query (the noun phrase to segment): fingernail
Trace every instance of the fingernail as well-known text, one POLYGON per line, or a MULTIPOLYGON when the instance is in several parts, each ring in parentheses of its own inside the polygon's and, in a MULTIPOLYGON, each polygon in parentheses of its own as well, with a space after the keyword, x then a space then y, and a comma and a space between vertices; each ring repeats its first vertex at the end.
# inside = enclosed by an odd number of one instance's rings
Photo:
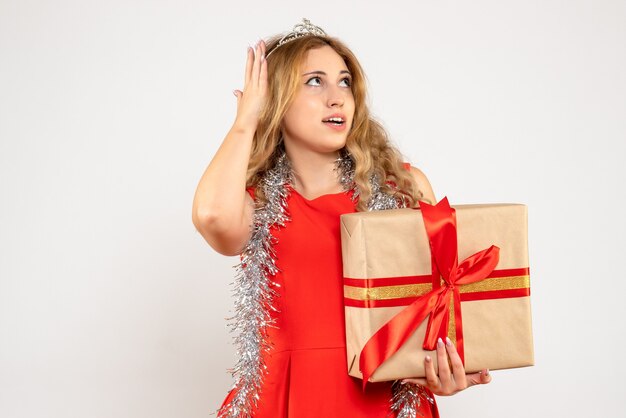
POLYGON ((234 94, 237 98, 237 95, 236 90, 231 91, 233 92, 233 96, 234 94))
POLYGON ((406 381, 402 380, 400 383, 403 385, 406 384, 406 381))
POLYGON ((450 346, 451 345, 451 341, 449 337, 446 337, 446 345, 450 346))
POLYGON ((443 342, 441 338, 439 337, 437 341, 438 348, 439 347, 443 347, 443 342))
POLYGON ((485 377, 486 376, 490 375, 489 374, 489 369, 486 369, 485 377))
POLYGON ((265 53, 263 53, 261 57, 261 60, 262 62, 265 61, 265 53))
POLYGON ((431 361, 431 357, 428 355, 425 356, 425 361, 428 362, 430 362, 431 361))

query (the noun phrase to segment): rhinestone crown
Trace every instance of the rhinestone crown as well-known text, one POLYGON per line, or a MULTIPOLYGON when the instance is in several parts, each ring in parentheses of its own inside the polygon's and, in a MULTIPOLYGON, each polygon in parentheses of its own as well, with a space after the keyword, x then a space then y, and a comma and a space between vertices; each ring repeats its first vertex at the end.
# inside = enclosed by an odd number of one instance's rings
POLYGON ((326 32, 321 28, 315 25, 311 24, 309 20, 303 17, 303 22, 295 25, 294 26, 291 32, 290 32, 281 38, 278 43, 266 56, 266 58, 279 47, 289 42, 301 37, 306 36, 318 36, 323 37, 327 36, 326 32))

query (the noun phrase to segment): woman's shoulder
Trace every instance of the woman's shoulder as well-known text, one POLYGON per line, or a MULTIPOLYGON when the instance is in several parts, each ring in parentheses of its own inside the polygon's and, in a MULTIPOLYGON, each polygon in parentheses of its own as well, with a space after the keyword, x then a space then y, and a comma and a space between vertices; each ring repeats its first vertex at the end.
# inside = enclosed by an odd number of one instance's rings
POLYGON ((403 166, 406 170, 410 172, 415 181, 417 185, 419 190, 423 193, 423 198, 428 201, 432 204, 436 204, 436 199, 431 185, 429 180, 424 172, 420 169, 411 165, 409 162, 403 162, 403 166))

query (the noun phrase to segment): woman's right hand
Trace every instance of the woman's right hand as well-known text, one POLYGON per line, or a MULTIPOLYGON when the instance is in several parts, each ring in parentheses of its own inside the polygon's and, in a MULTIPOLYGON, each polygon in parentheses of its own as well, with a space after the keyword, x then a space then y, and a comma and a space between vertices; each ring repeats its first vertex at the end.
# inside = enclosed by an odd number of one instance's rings
POLYGON ((245 74, 245 82, 243 91, 235 90, 233 92, 237 98, 237 113, 235 125, 243 128, 256 130, 260 113, 267 99, 267 63, 265 59, 265 42, 261 40, 255 46, 254 50, 249 46, 247 50, 247 58, 245 74))

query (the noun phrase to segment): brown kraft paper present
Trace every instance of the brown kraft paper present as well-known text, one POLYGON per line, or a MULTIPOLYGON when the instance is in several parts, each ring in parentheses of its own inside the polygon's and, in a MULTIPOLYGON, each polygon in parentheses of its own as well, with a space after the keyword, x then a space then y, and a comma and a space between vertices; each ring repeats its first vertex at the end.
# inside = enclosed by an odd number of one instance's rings
POLYGON ((527 206, 519 204, 478 204, 449 206, 445 197, 436 207, 420 201, 421 209, 398 209, 352 213, 341 215, 341 229, 348 374, 363 379, 362 366, 370 377, 362 383, 424 376, 424 356, 430 355, 437 371, 437 359, 434 343, 437 337, 449 337, 457 347, 468 374, 486 368, 493 370, 534 365, 531 318, 527 228, 527 206), (392 349, 385 346, 400 333, 405 333, 403 343, 392 349), (415 308, 426 318, 416 324, 415 308), (430 319, 434 319, 429 331, 430 347, 425 341, 430 319), (439 302, 438 313, 428 312, 439 302), (460 284, 471 279, 472 283, 460 284))

